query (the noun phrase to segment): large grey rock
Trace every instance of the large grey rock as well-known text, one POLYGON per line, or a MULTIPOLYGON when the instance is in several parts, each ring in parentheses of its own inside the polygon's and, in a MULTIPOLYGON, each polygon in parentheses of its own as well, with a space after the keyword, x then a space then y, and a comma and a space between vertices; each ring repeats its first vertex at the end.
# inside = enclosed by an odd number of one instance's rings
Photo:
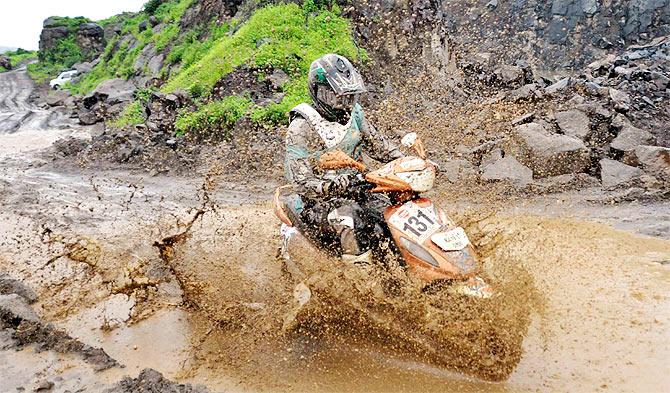
POLYGON ((527 123, 514 128, 513 137, 516 144, 514 153, 519 161, 532 169, 536 177, 545 177, 573 173, 585 172, 590 164, 589 150, 581 140, 575 137, 567 135, 554 134, 545 129, 540 123, 527 123))
POLYGON ((522 188, 526 187, 533 179, 533 171, 520 163, 513 157, 507 156, 494 163, 487 166, 482 176, 482 180, 493 181, 509 181, 517 187, 522 188))
POLYGON ((506 86, 514 85, 518 86, 522 83, 524 75, 523 69, 517 66, 507 65, 503 65, 494 70, 494 74, 497 81, 506 86))
POLYGON ((559 80, 558 82, 557 82, 545 88, 545 93, 548 94, 555 94, 561 91, 566 89, 569 86, 570 82, 570 77, 559 80))
POLYGON ((577 110, 569 110, 555 113, 556 122, 565 135, 573 136, 583 140, 590 134, 590 119, 584 112, 577 110))
POLYGON ((8 71, 13 69, 12 68, 11 60, 8 57, 4 55, 0 55, 0 67, 1 67, 8 71))
POLYGON ((159 54, 151 58, 147 64, 147 68, 153 77, 154 76, 158 76, 161 71, 163 67, 163 63, 165 59, 165 57, 163 54, 159 54))
POLYGON ((634 150, 638 145, 650 145, 655 143, 655 137, 650 132, 635 127, 630 124, 624 124, 621 130, 615 139, 610 144, 611 148, 624 152, 629 152, 634 150))
POLYGON ((84 98, 84 105, 88 108, 98 102, 103 102, 107 105, 111 106, 120 103, 128 102, 133 100, 133 95, 136 89, 135 85, 129 81, 121 79, 111 79, 103 82, 91 93, 84 98))
POLYGON ((46 103, 51 107, 62 106, 65 102, 70 96, 67 92, 63 91, 56 91, 54 92, 50 92, 47 96, 45 100, 46 103))
POLYGON ((612 189, 631 186, 640 181, 643 171, 638 168, 621 163, 621 162, 605 158, 600 161, 601 173, 601 177, 603 188, 611 190, 612 189))
POLYGON ((654 176, 667 182, 670 182, 670 148, 657 146, 637 146, 634 151, 637 160, 641 165, 644 171, 654 176))
POLYGON ((475 177, 476 176, 476 172, 475 168, 469 161, 461 159, 457 159, 453 160, 450 160, 440 166, 440 174, 445 176, 449 182, 456 183, 460 181, 475 177))

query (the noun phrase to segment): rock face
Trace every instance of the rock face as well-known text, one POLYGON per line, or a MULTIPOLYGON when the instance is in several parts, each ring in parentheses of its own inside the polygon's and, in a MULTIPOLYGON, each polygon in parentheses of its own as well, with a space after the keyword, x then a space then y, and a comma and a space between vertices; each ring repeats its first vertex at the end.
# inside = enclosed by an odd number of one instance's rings
POLYGON ((609 159, 604 159, 600 161, 602 185, 607 190, 630 186, 639 181, 643 173, 641 169, 627 165, 617 161, 609 159))
POLYGON ((106 45, 106 41, 103 28, 98 24, 90 22, 84 22, 77 25, 76 22, 70 22, 58 17, 50 17, 44 21, 39 43, 40 59, 43 60, 46 53, 58 47, 59 43, 65 39, 73 39, 81 51, 82 56, 82 60, 91 61, 100 55, 104 50, 106 45))
POLYGON ((536 177, 545 177, 586 171, 590 164, 589 151, 581 140, 575 137, 567 135, 554 134, 545 129, 540 123, 529 123, 516 127, 513 137, 517 145, 516 154, 519 161, 532 169, 536 177))
POLYGON ((3 55, 0 55, 0 67, 4 68, 6 70, 12 70, 12 68, 13 68, 10 60, 7 56, 3 55))
POLYGON ((482 180, 495 181, 509 181, 519 188, 525 188, 533 179, 533 171, 527 167, 518 162, 515 158, 509 156, 501 159, 494 163, 487 166, 482 176, 482 180))
POLYGON ((80 25, 76 33, 76 39, 77 43, 82 50, 85 60, 92 60, 102 53, 106 47, 106 42, 103 28, 99 25, 95 23, 85 23, 80 25))

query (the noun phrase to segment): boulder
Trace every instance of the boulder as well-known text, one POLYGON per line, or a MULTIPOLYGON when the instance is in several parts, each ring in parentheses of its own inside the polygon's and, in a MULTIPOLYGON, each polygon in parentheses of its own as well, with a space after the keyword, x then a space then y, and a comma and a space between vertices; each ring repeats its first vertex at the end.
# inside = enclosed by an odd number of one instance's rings
POLYGON ((11 61, 8 57, 4 55, 0 55, 0 67, 1 67, 8 71, 13 69, 11 62, 11 61))
POLYGON ((123 79, 111 79, 102 82, 94 91, 85 97, 83 101, 86 108, 90 109, 95 103, 102 102, 109 106, 121 103, 128 102, 133 100, 133 95, 136 89, 135 85, 131 82, 123 79))
POLYGON ((76 41, 81 50, 83 55, 86 60, 93 60, 105 51, 106 43, 104 29, 99 25, 95 23, 82 23, 76 31, 76 41))
POLYGON ((609 91, 610 100, 611 100, 615 108, 616 109, 624 112, 630 110, 631 100, 630 96, 626 93, 622 91, 612 88, 610 88, 609 91))
POLYGON ((507 156, 487 166, 482 176, 482 180, 493 181, 508 181, 519 188, 525 188, 533 179, 533 171, 520 163, 513 157, 507 156))
POLYGON ((524 75, 523 69, 517 66, 507 65, 503 65, 494 70, 494 74, 497 81, 501 84, 505 86, 512 86, 517 87, 521 85, 523 81, 524 75))
POLYGON ((548 94, 555 94, 565 89, 569 86, 571 80, 569 77, 560 80, 557 82, 545 88, 545 93, 548 94))
POLYGON ((554 134, 545 129, 540 123, 528 123, 516 127, 513 132, 513 138, 516 144, 516 155, 520 162, 530 167, 538 178, 573 173, 585 172, 590 165, 589 149, 585 145, 583 141, 573 136, 568 135, 554 134))
POLYGON ((543 98, 543 94, 536 83, 530 83, 509 92, 508 94, 508 98, 513 101, 525 101, 539 99, 543 98))
POLYGON ((570 110, 555 113, 556 122, 565 135, 576 137, 583 140, 590 134, 590 119, 584 112, 577 110, 570 110))
POLYGON ((619 133, 610 145, 611 148, 622 152, 630 152, 640 145, 651 145, 655 143, 655 137, 649 132, 635 127, 628 123, 625 123, 619 133))
POLYGON ((605 158, 600 161, 601 177, 603 188, 610 190, 618 188, 627 187, 631 186, 639 182, 643 172, 641 169, 621 163, 621 162, 605 158))
POLYGON ((657 146, 648 146, 645 145, 641 146, 637 146, 634 151, 637 160, 641 165, 644 171, 654 176, 667 182, 670 182, 670 148, 657 146))
POLYGON ((470 178, 476 177, 476 172, 475 168, 469 161, 461 159, 456 159, 454 160, 450 160, 440 166, 440 174, 445 176, 449 182, 454 183, 470 178))
POLYGON ((64 105, 65 101, 66 100, 70 97, 68 93, 64 91, 57 91, 55 92, 50 92, 47 96, 45 100, 47 104, 51 107, 61 106, 64 105))

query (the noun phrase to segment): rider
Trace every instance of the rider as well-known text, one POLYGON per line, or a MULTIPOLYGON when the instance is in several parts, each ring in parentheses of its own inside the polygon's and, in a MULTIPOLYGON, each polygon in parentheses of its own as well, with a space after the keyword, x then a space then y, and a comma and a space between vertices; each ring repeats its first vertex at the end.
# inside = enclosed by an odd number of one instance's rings
POLYGON ((362 234, 367 232, 365 214, 381 214, 379 199, 383 196, 368 197, 366 203, 357 198, 361 189, 354 186, 361 181, 359 176, 349 169, 323 171, 317 165, 318 158, 325 152, 338 149, 359 161, 364 153, 374 159, 385 163, 404 156, 396 145, 378 133, 366 118, 359 101, 360 95, 366 91, 362 77, 347 58, 334 54, 326 54, 311 64, 308 80, 308 86, 313 105, 302 103, 290 111, 290 123, 286 138, 286 176, 296 187, 301 200, 301 220, 317 230, 331 233, 337 236, 342 250, 342 260, 355 263, 371 263, 371 251, 362 234))

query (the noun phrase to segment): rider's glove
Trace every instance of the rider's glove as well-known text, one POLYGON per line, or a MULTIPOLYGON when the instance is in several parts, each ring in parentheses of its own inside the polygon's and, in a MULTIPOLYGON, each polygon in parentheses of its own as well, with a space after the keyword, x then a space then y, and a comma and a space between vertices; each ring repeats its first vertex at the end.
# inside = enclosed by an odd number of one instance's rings
POLYGON ((326 193, 332 195, 342 195, 346 193, 351 183, 350 175, 338 175, 327 183, 326 188, 326 193))

